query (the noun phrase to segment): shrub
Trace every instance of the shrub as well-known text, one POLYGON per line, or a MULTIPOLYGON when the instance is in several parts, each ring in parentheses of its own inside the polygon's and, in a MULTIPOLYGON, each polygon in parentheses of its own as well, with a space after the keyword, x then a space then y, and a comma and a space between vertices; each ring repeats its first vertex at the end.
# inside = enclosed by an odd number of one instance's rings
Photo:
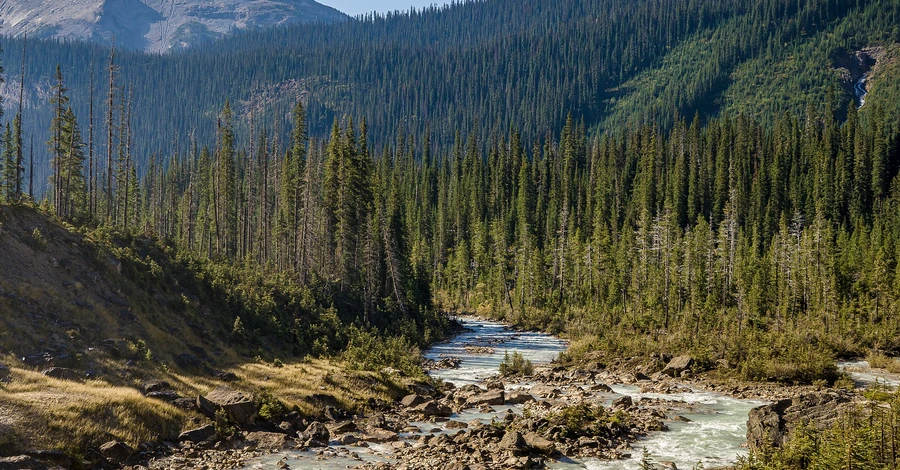
POLYGON ((221 408, 216 411, 215 416, 214 425, 216 433, 220 438, 226 438, 236 434, 236 428, 230 424, 227 412, 221 408))
POLYGON ((504 358, 500 365, 499 370, 500 374, 505 376, 510 375, 531 375, 533 372, 533 365, 531 361, 525 359, 523 355, 516 351, 515 350, 511 356, 507 351, 504 356, 504 358))
POLYGON ((285 415, 286 409, 284 404, 268 391, 262 391, 256 394, 255 399, 260 417, 268 421, 275 421, 280 419, 285 415))
POLYGON ((892 373, 900 373, 900 362, 895 359, 878 352, 871 352, 866 356, 866 360, 871 368, 884 369, 892 373))
POLYGON ((37 249, 42 250, 46 249, 47 243, 46 239, 38 228, 34 228, 32 235, 32 246, 37 249))

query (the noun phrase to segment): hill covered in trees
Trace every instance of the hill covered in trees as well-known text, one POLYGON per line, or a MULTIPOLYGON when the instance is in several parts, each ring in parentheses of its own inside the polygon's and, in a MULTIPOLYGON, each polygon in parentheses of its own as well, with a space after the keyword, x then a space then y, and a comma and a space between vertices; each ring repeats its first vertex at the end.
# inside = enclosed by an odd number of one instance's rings
MULTIPOLYGON (((689 119, 699 112, 702 121, 727 113, 743 112, 770 127, 783 112, 802 113, 809 102, 823 103, 832 89, 840 118, 854 96, 854 84, 867 72, 870 103, 880 102, 888 116, 895 116, 896 55, 898 6, 895 0, 875 0, 851 3, 824 0, 729 2, 649 1, 527 2, 504 0, 463 4, 408 13, 366 17, 333 25, 292 26, 246 31, 189 51, 161 56, 121 51, 115 58, 113 127, 121 127, 123 102, 136 111, 129 116, 129 126, 135 136, 129 149, 143 172, 152 154, 184 153, 193 138, 202 143, 215 140, 215 115, 227 97, 234 104, 238 142, 247 146, 250 125, 268 128, 283 142, 287 137, 289 111, 300 96, 309 112, 312 136, 326 136, 335 117, 368 118, 370 135, 379 142, 393 141, 400 134, 416 136, 419 150, 426 133, 436 145, 451 146, 456 130, 476 130, 483 135, 505 135, 514 126, 527 141, 561 130, 569 113, 584 121, 589 132, 618 130, 653 121, 669 129, 679 115, 689 119), (871 47, 880 48, 860 65, 856 52, 871 47)), ((97 149, 108 146, 109 50, 87 44, 32 40, 26 48, 24 133, 46 143, 50 109, 47 96, 58 63, 72 92, 72 106, 83 130, 88 128, 92 72, 97 149)), ((22 40, 5 40, 3 61, 8 71, 6 106, 17 106, 22 40)), ((37 161, 46 161, 46 152, 38 145, 37 161)))

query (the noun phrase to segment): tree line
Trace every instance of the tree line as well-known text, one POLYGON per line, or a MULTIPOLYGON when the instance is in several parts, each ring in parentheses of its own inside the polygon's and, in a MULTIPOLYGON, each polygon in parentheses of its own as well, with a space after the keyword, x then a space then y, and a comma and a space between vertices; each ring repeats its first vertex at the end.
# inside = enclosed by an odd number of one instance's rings
POLYGON ((853 102, 840 114, 834 98, 800 116, 785 114, 770 128, 741 114, 703 122, 678 118, 670 131, 653 124, 591 137, 585 124, 570 117, 561 132, 526 142, 515 129, 504 135, 457 131, 452 146, 433 146, 428 136, 398 135, 394 142, 371 146, 367 121, 335 120, 328 139, 309 138, 306 109, 300 101, 294 106, 289 140, 282 142, 267 119, 249 120, 245 146, 238 145, 234 112, 228 100, 216 118, 214 141, 203 145, 192 139, 187 152, 152 158, 146 176, 138 177, 130 156, 129 104, 124 94, 112 167, 85 172, 82 136, 67 104, 61 75, 51 99, 57 110, 48 147, 54 152, 52 190, 43 201, 61 218, 159 236, 200 257, 281 272, 339 298, 371 326, 430 304, 502 317, 511 322, 577 334, 597 348, 697 349, 712 357, 727 357, 757 379, 773 372, 756 360, 798 353, 854 354, 869 348, 895 350, 899 322, 892 313, 900 299, 898 268, 900 138, 878 106, 861 116, 853 102), (101 170, 112 184, 91 184, 101 170), (806 341, 799 350, 790 343, 800 336, 806 341), (726 337, 728 342, 702 340, 726 337))
MULTIPOLYGON (((835 71, 834 53, 899 41, 897 0, 869 0, 851 3, 832 0, 756 0, 752 2, 673 0, 626 2, 603 0, 538 3, 515 0, 499 0, 362 18, 333 25, 307 25, 249 30, 188 50, 158 56, 124 50, 116 51, 117 85, 128 84, 133 113, 130 123, 134 136, 132 152, 139 173, 146 171, 150 155, 170 154, 176 140, 184 149, 192 134, 200 143, 215 140, 215 126, 205 125, 222 107, 223 97, 231 97, 239 145, 247 146, 249 114, 278 125, 279 139, 287 140, 291 108, 300 95, 309 111, 309 135, 327 138, 334 119, 345 115, 369 118, 369 135, 380 143, 393 139, 399 131, 420 137, 428 130, 435 145, 452 145, 456 129, 476 130, 485 135, 506 133, 514 126, 528 142, 549 132, 559 134, 569 112, 584 119, 590 133, 611 132, 654 121, 668 131, 676 114, 692 116, 699 111, 703 122, 724 112, 743 112, 770 127, 784 111, 801 114, 806 102, 824 102, 828 89, 835 88, 840 114, 855 95, 835 71)), ((92 93, 95 98, 97 146, 107 158, 108 47, 90 44, 29 39, 23 129, 39 143, 48 141, 47 124, 54 114, 45 97, 58 64, 69 85, 72 107, 87 137, 92 93)), ((17 72, 21 66, 22 38, 8 38, 4 63, 17 72)), ((882 103, 888 116, 896 116, 897 91, 886 85, 869 98, 882 103)), ((36 168, 37 193, 43 192, 49 166, 42 164, 36 168)), ((36 146, 36 158, 41 164, 50 161, 43 145, 36 146)))

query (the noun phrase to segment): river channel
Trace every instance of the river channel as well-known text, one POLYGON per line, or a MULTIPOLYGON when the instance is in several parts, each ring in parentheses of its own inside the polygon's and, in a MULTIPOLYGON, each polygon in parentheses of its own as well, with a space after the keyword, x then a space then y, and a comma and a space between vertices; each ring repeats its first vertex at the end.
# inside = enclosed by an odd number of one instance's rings
MULTIPOLYGON (((584 461, 565 460, 548 462, 548 467, 555 469, 630 470, 639 468, 644 448, 655 462, 673 462, 680 470, 691 469, 701 462, 705 468, 727 465, 748 452, 744 447, 747 417, 750 410, 765 402, 738 399, 697 389, 671 394, 640 393, 638 386, 610 383, 613 392, 602 395, 596 399, 608 405, 617 398, 628 394, 636 403, 644 397, 671 401, 687 408, 680 416, 688 420, 667 420, 668 431, 654 432, 634 443, 630 459, 614 461, 588 459, 584 461)), ((542 333, 513 331, 500 323, 473 318, 461 318, 466 330, 446 343, 437 344, 425 354, 427 359, 438 360, 445 357, 460 358, 459 368, 432 371, 431 375, 458 386, 473 384, 482 385, 485 379, 496 374, 506 352, 518 352, 536 365, 549 363, 568 346, 564 340, 542 333)), ((267 456, 252 462, 246 469, 275 468, 283 462, 293 469, 311 469, 334 470, 351 468, 363 462, 393 462, 390 445, 372 444, 366 447, 343 446, 334 441, 327 451, 287 451, 267 456)), ((486 413, 473 409, 454 414, 449 419, 463 422, 500 420, 509 410, 520 414, 523 405, 494 406, 494 412, 486 413)), ((452 432, 445 424, 418 423, 429 433, 452 432)), ((507 390, 529 390, 535 383, 506 383, 507 390)), ((416 440, 421 434, 410 433, 399 436, 411 442, 416 440)))

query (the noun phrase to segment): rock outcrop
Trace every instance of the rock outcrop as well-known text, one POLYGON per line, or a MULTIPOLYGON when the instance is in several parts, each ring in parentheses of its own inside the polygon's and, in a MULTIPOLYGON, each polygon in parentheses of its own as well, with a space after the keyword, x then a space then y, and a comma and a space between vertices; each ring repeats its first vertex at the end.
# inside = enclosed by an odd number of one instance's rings
POLYGON ((806 394, 787 399, 780 400, 774 403, 755 408, 749 412, 747 436, 748 444, 751 450, 758 450, 774 447, 780 447, 789 439, 792 432, 797 426, 806 423, 818 429, 824 429, 841 417, 855 411, 859 408, 849 393, 834 390, 806 394))
POLYGON ((198 395, 197 402, 197 406, 200 411, 207 416, 214 419, 217 411, 224 410, 230 422, 240 426, 245 426, 254 422, 257 415, 257 411, 256 406, 251 397, 245 395, 226 386, 220 386, 205 396, 198 395))

